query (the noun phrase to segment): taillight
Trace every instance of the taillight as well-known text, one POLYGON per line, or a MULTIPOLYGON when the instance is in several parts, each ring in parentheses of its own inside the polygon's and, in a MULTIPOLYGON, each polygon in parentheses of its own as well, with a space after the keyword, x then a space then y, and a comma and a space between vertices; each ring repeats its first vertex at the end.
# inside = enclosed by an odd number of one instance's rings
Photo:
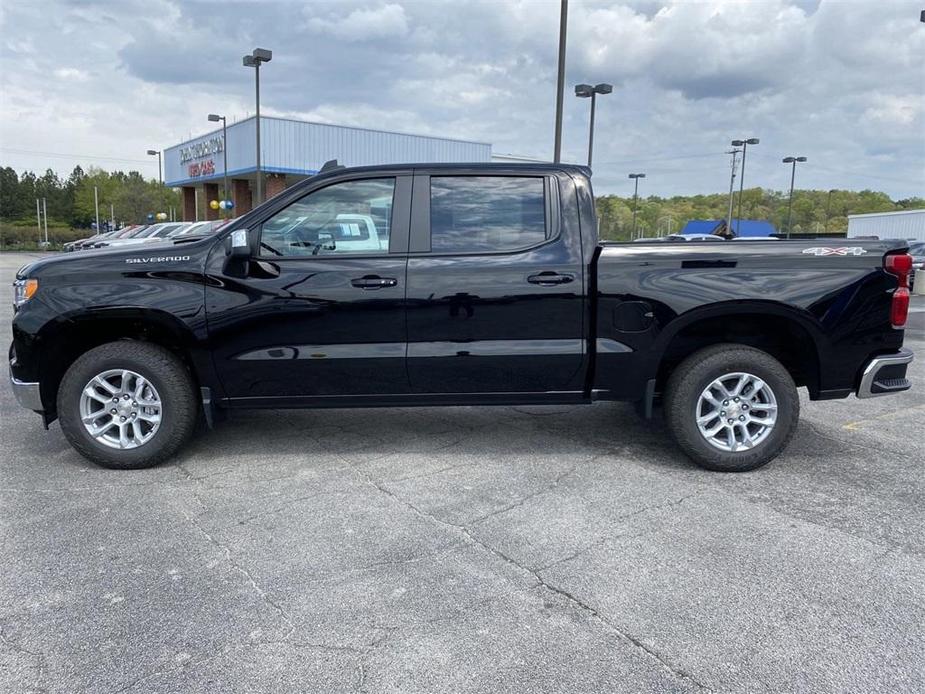
POLYGON ((893 294, 891 306, 891 322, 894 328, 903 328, 907 320, 910 298, 910 293, 908 288, 898 288, 893 294))
POLYGON ((897 276, 898 280, 898 288, 893 292, 890 315, 893 328, 903 328, 907 320, 910 299, 909 278, 912 267, 912 256, 905 254, 887 255, 884 264, 886 271, 897 276))

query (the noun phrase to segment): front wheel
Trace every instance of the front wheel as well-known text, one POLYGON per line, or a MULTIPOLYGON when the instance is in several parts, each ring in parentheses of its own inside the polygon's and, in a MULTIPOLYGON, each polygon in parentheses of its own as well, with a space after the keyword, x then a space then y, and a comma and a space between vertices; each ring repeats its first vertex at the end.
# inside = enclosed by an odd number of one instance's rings
POLYGON ((781 363, 761 350, 734 344, 722 344, 703 349, 690 356, 675 369, 668 381, 665 397, 665 416, 671 435, 686 454, 702 467, 715 471, 740 472, 756 469, 766 464, 783 451, 794 434, 799 415, 799 399, 795 385, 789 373, 781 363))
POLYGON ((174 454, 191 435, 196 422, 197 406, 191 379, 182 362, 169 351, 154 344, 130 341, 120 341, 101 345, 81 355, 66 372, 58 391, 57 408, 62 430, 71 445, 86 458, 102 466, 117 469, 135 469, 153 466, 174 454))

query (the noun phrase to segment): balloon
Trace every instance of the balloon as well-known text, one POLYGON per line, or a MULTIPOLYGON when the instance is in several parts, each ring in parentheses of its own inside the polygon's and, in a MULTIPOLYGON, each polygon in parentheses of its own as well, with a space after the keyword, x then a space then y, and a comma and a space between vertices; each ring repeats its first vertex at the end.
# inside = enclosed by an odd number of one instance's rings
POLYGON ((226 201, 225 200, 221 200, 219 203, 219 207, 222 211, 223 210, 227 209, 226 201))
POLYGON ((219 203, 217 200, 213 200, 209 203, 211 209, 215 210, 219 209, 219 203))
POLYGON ((157 219, 162 221, 167 219, 167 214, 163 212, 156 214, 157 219))
POLYGON ((234 207, 234 202, 231 200, 226 200, 226 209, 230 210, 231 209, 234 207))
POLYGON ((153 213, 149 213, 147 216, 147 220, 149 221, 153 221, 155 217, 153 213))

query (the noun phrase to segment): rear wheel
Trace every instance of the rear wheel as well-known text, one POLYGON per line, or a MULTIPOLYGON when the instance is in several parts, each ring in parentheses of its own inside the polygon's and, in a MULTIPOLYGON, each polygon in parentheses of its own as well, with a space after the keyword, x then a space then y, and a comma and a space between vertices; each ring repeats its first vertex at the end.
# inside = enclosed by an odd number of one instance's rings
POLYGON ((710 470, 736 472, 752 470, 767 464, 787 446, 795 430, 799 415, 799 398, 791 375, 781 363, 761 350, 734 344, 724 344, 703 349, 690 356, 674 370, 667 384, 665 399, 665 416, 671 434, 683 451, 698 464, 710 470))
POLYGON ((174 454, 188 439, 196 425, 197 405, 191 379, 182 362, 173 354, 159 346, 141 342, 121 341, 101 345, 81 355, 67 371, 59 387, 57 405, 62 430, 71 445, 86 458, 102 466, 117 469, 133 469, 153 466, 174 454))

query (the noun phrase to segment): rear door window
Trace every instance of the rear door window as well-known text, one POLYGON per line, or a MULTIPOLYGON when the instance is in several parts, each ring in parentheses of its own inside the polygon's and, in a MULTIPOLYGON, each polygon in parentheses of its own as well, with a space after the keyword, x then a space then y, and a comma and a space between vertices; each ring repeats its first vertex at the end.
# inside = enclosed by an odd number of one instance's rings
POLYGON ((530 247, 543 242, 548 238, 548 222, 546 213, 545 182, 543 177, 487 176, 433 176, 430 180, 431 206, 430 212, 431 234, 431 250, 435 253, 483 253, 511 251, 530 247))

